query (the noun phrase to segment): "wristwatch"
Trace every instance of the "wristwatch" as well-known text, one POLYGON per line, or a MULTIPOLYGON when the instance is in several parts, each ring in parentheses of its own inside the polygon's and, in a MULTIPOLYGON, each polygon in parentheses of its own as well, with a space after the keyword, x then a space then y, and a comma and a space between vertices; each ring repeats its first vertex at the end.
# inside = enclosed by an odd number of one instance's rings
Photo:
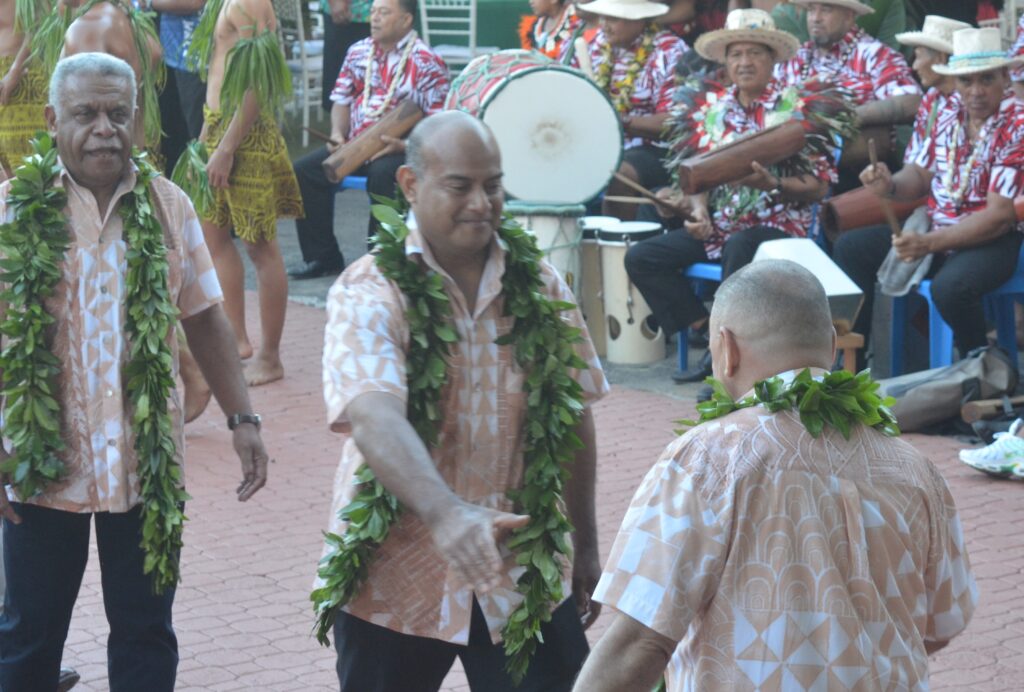
POLYGON ((227 418, 227 427, 233 432, 239 424, 250 423, 254 425, 258 432, 261 428, 261 416, 258 414, 233 414, 227 418))

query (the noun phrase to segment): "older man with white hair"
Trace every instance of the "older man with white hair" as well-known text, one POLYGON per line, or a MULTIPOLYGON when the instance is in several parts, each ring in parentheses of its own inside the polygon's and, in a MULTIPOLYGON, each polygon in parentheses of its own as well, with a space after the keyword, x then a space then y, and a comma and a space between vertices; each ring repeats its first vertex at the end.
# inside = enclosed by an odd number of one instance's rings
POLYGON ((244 476, 237 499, 246 500, 265 484, 267 457, 259 433, 259 417, 252 413, 232 331, 220 306, 221 293, 196 215, 185 194, 130 151, 137 111, 135 75, 128 63, 104 53, 83 53, 60 60, 52 78, 46 114, 50 137, 35 142, 37 151, 0 190, 0 257, 7 260, 1 302, 4 436, 10 447, 0 449, 0 468, 6 488, 0 495, 7 591, 0 627, 0 688, 7 692, 56 690, 62 650, 88 556, 90 525, 94 517, 109 635, 108 644, 109 689, 172 691, 179 657, 170 614, 179 572, 184 500, 182 415, 173 382, 177 364, 176 324, 178 317, 201 368, 228 419, 244 476))
POLYGON ((812 273, 789 261, 759 261, 745 267, 720 284, 711 315, 711 345, 719 385, 715 401, 701 410, 704 423, 671 443, 643 480, 627 512, 594 597, 620 612, 589 658, 574 688, 578 692, 649 690, 668 665, 668 691, 715 691, 825 689, 928 689, 928 657, 965 628, 978 597, 953 499, 937 469, 910 445, 892 437, 899 433, 866 374, 828 373, 835 351, 835 333, 825 291, 812 273))

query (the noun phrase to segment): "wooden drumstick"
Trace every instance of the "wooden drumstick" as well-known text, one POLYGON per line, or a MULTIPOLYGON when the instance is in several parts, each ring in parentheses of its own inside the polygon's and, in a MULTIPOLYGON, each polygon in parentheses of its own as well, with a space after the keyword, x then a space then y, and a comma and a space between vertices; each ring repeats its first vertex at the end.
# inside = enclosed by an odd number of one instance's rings
MULTIPOLYGON (((884 197, 880 197, 879 202, 894 237, 900 237, 902 229, 889 199, 884 197)), ((877 172, 878 161, 875 140, 872 138, 868 140, 868 149, 870 164, 872 168, 872 172, 877 172)))
POLYGON ((589 49, 587 42, 583 36, 578 36, 574 41, 573 46, 581 70, 589 79, 594 80, 595 76, 593 72, 592 63, 590 58, 589 49))
MULTIPOLYGON (((616 171, 613 175, 615 179, 639 194, 643 197, 661 208, 675 212, 676 210, 669 205, 663 200, 658 198, 656 194, 650 191, 638 183, 616 171)), ((692 216, 685 214, 683 220, 693 220, 692 216)), ((616 200, 608 198, 612 201, 616 200)))
POLYGON ((656 204, 658 203, 643 197, 606 195, 603 200, 616 203, 622 203, 640 205, 656 204))
POLYGON ((335 145, 340 145, 337 141, 328 135, 317 130, 306 126, 302 126, 303 129, 315 138, 327 143, 335 145))

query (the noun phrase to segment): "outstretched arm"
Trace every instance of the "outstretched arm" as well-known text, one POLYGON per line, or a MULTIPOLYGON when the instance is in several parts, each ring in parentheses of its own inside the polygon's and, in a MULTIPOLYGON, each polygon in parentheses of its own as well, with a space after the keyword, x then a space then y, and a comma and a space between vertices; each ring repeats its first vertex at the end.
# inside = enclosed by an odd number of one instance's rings
POLYGON ((627 615, 620 613, 588 657, 573 689, 577 692, 632 692, 638 690, 651 690, 663 674, 676 645, 672 640, 648 628, 627 615))

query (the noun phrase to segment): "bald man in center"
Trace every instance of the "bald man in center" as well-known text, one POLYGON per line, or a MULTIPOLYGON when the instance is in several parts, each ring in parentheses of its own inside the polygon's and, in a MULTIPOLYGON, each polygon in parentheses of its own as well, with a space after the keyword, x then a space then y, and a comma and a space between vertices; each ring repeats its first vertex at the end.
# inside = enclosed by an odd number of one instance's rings
MULTIPOLYGON (((450 345, 437 444, 426 446, 407 418, 408 383, 423 377, 406 355, 411 336, 407 316, 408 296, 382 273, 375 255, 367 255, 350 265, 330 290, 323 362, 324 393, 331 430, 348 433, 334 486, 331 532, 342 536, 346 525, 337 512, 352 500, 354 473, 365 462, 405 510, 377 551, 365 584, 333 624, 340 692, 437 692, 456 656, 461 659, 473 692, 568 692, 588 650, 584 632, 599 611, 589 598, 599 576, 594 505, 596 451, 591 404, 609 389, 579 310, 574 307, 561 316, 583 333, 574 348, 587 367, 569 373, 581 384, 585 408, 576 432, 583 444, 573 460, 563 494, 573 529, 573 564, 563 564, 562 579, 566 601, 555 606, 523 683, 517 687, 506 673, 501 631, 523 596, 515 586, 521 569, 504 543, 510 530, 525 523, 507 493, 523 486, 524 371, 517 366, 511 344, 499 345, 494 341, 511 330, 513 319, 506 314, 502 281, 508 253, 498 236, 504 197, 500 151, 487 125, 462 112, 450 111, 430 116, 417 125, 406 142, 406 164, 398 170, 397 179, 412 211, 404 254, 422 270, 440 275, 459 340, 450 345)), ((540 291, 550 300, 574 302, 570 289, 551 266, 540 260, 540 291)))
MULTIPOLYGON (((704 423, 672 442, 643 480, 627 512, 594 597, 619 613, 591 654, 574 689, 578 692, 649 691, 666 670, 668 692, 927 689, 928 657, 964 629, 978 602, 953 498, 938 471, 909 444, 854 422, 848 439, 829 424, 815 438, 804 427, 796 411, 771 411, 758 404, 704 423)), ((788 382, 805 369, 820 378, 834 360, 835 334, 825 291, 812 273, 789 261, 762 261, 744 267, 720 284, 709 321, 715 375, 735 400, 752 393, 755 383, 775 375, 788 382)))

